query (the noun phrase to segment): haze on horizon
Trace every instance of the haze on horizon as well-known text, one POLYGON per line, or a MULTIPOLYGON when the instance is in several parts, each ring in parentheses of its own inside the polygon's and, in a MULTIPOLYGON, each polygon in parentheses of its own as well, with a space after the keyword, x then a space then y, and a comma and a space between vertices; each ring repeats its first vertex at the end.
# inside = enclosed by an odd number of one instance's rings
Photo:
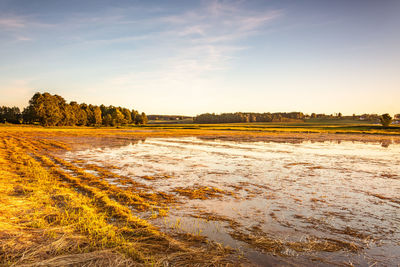
POLYGON ((0 105, 25 107, 32 95, 38 91, 59 94, 69 101, 111 105, 138 109, 149 114, 171 114, 194 115, 207 112, 230 112, 241 111, 256 112, 299 111, 304 112, 356 114, 369 113, 400 113, 400 1, 393 0, 379 1, 325 1, 253 0, 219 1, 215 0, 193 1, 118 1, 0 0, 0 105))

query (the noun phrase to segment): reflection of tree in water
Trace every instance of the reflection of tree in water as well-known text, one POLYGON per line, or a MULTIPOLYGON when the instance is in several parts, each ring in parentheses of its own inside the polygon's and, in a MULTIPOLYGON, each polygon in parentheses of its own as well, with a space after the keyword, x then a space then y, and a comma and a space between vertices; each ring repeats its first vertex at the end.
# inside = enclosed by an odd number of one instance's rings
POLYGON ((388 148, 391 143, 392 145, 392 141, 390 140, 384 140, 381 142, 381 146, 385 148, 388 148))
MULTIPOLYGON (((300 144, 306 141, 311 141, 306 139, 298 138, 284 138, 273 136, 275 137, 257 136, 197 136, 198 139, 204 141, 223 141, 244 142, 260 142, 258 141, 265 142, 283 143, 300 144)), ((323 140, 319 140, 318 142, 323 142, 323 140)))
POLYGON ((366 138, 362 135, 348 135, 344 136, 331 134, 333 135, 321 135, 309 136, 305 135, 293 136, 281 136, 277 135, 267 136, 232 136, 228 135, 224 136, 197 136, 198 139, 204 141, 210 140, 215 141, 223 141, 246 142, 264 142, 281 143, 300 144, 305 142, 318 143, 330 142, 333 143, 340 144, 344 141, 352 142, 373 143, 379 143, 383 147, 387 148, 392 144, 400 144, 400 139, 387 139, 387 137, 377 138, 374 139, 366 138))
POLYGON ((116 148, 126 146, 130 144, 136 144, 145 142, 146 138, 144 137, 116 136, 96 137, 90 136, 92 137, 62 137, 63 141, 67 141, 72 147, 72 149, 83 150, 93 148, 107 149, 108 148, 116 148))

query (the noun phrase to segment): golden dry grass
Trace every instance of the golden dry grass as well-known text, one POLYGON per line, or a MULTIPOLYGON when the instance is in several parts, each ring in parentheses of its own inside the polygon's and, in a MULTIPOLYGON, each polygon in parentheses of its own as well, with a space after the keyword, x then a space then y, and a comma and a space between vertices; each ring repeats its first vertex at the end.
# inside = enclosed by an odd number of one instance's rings
MULTIPOLYGON (((104 178, 111 174, 108 170, 97 168, 99 176, 92 175, 84 169, 55 156, 54 152, 68 149, 68 144, 51 138, 52 137, 79 133, 83 135, 95 133, 90 130, 59 130, 24 127, 0 127, 0 265, 11 266, 166 266, 170 265, 183 266, 187 265, 198 266, 226 266, 232 263, 229 257, 230 251, 211 243, 205 243, 201 246, 191 246, 190 242, 179 241, 163 233, 146 221, 135 216, 135 212, 150 211, 159 216, 165 215, 168 211, 167 203, 174 199, 161 193, 146 193, 138 189, 138 184, 126 182, 129 186, 121 188, 107 182, 104 178)), ((105 134, 100 130, 95 134, 105 134)))
MULTIPOLYGON (((101 167, 78 161, 71 163, 59 157, 57 152, 68 150, 78 142, 85 143, 96 138, 123 139, 178 136, 198 136, 202 138, 213 138, 256 141, 299 142, 305 140, 318 141, 335 140, 390 142, 400 142, 400 136, 362 134, 340 135, 322 132, 318 133, 256 131, 258 130, 197 129, 127 128, 121 129, 103 128, 99 129, 87 128, 48 128, 24 126, 1 127, 0 128, 0 265, 11 266, 102 266, 106 265, 125 266, 211 266, 240 265, 236 257, 233 261, 230 250, 216 244, 188 236, 182 236, 177 240, 161 232, 147 221, 135 215, 142 212, 150 212, 154 217, 167 215, 169 205, 178 201, 174 195, 158 191, 147 185, 116 174, 112 171, 114 166, 101 167), (119 187, 109 182, 108 178, 114 178, 125 187, 119 187), (95 171, 95 175, 88 171, 95 171)), ((262 233, 255 232, 245 233, 237 231, 231 236, 262 250, 283 256, 288 249, 299 252, 318 251, 359 250, 356 245, 335 240, 319 240, 309 239, 302 242, 290 242, 272 238, 262 233)), ((176 193, 194 199, 219 198, 233 193, 219 189, 199 186, 191 188, 177 188, 176 193)), ((145 180, 166 179, 169 177, 141 177, 145 180)), ((227 222, 235 229, 234 222, 227 222)))
POLYGON ((191 199, 204 199, 202 200, 213 198, 220 198, 224 196, 225 195, 234 196, 234 192, 225 191, 221 189, 215 187, 199 186, 193 186, 191 187, 185 187, 187 188, 178 187, 174 189, 175 192, 183 196, 185 196, 191 199))

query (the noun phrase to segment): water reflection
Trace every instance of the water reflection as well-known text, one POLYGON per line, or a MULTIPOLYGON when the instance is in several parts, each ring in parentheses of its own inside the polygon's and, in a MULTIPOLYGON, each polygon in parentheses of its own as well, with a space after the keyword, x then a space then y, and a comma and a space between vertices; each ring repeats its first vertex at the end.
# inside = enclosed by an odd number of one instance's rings
POLYGON ((325 142, 294 140, 290 142, 265 142, 249 138, 231 140, 227 137, 221 138, 151 138, 133 141, 129 138, 99 138, 82 148, 65 154, 66 159, 72 161, 78 159, 87 164, 96 164, 102 166, 109 164, 116 166, 114 172, 149 185, 156 190, 175 194, 182 203, 171 209, 168 219, 154 219, 153 223, 168 231, 177 231, 174 222, 180 220, 180 230, 204 235, 211 239, 242 250, 246 256, 259 263, 272 256, 268 248, 260 245, 262 241, 280 242, 283 249, 277 252, 281 255, 292 256, 291 261, 312 266, 312 258, 328 259, 333 263, 342 264, 350 261, 362 265, 376 264, 393 265, 400 261, 400 229, 400 145, 389 142, 369 143, 343 141, 325 142), (328 253, 317 248, 323 241, 328 242, 332 251, 328 253), (293 244, 300 244, 308 249, 302 252, 297 250, 293 244), (145 179, 145 177, 170 177, 167 179, 145 179), (335 250, 333 245, 343 245, 335 250), (310 239, 317 244, 312 246, 310 239))
POLYGON ((297 144, 306 143, 332 143, 341 144, 342 142, 371 143, 379 144, 383 147, 388 148, 392 144, 400 144, 400 140, 396 139, 378 138, 374 140, 369 139, 357 138, 345 138, 341 139, 340 136, 334 136, 330 135, 329 138, 325 136, 319 138, 314 136, 309 138, 303 136, 288 138, 289 137, 280 138, 276 136, 248 136, 240 137, 234 136, 228 135, 230 136, 211 136, 197 137, 198 139, 206 141, 209 140, 227 141, 240 142, 260 142, 283 143, 297 144))

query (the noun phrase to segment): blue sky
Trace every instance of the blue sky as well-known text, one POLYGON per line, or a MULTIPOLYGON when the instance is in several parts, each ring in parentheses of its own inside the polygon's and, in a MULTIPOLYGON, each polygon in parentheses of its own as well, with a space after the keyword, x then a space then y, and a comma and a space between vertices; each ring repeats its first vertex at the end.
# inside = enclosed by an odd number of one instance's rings
POLYGON ((291 0, 265 1, 240 0, 234 1, 116 1, 0 0, 0 105, 26 106, 33 93, 38 91, 58 94, 71 101, 129 107, 151 114, 181 114, 194 115, 206 112, 225 112, 246 111, 259 112, 296 111, 324 113, 400 113, 400 1, 393 0, 371 1, 366 0, 308 1, 291 0))

